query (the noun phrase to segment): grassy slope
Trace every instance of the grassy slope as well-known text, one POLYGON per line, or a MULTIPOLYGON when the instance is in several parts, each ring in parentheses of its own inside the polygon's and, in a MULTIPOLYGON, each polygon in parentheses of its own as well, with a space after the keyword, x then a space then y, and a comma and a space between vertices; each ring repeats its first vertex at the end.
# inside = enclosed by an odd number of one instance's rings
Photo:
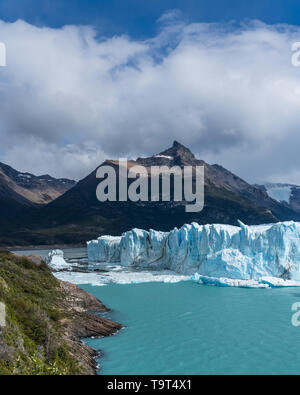
POLYGON ((65 296, 58 282, 45 264, 36 265, 26 258, 17 256, 7 252, 0 252, 0 301, 6 304, 6 327, 0 330, 0 374, 85 374, 84 368, 76 360, 64 336, 64 322, 71 320, 70 313, 61 308, 65 296))

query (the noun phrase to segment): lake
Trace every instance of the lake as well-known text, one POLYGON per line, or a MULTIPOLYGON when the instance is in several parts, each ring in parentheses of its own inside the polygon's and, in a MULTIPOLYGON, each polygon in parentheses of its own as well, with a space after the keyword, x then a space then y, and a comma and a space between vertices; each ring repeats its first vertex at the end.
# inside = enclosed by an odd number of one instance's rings
MULTIPOLYGON (((99 374, 262 374, 300 374, 300 327, 294 327, 291 323, 292 313, 291 308, 293 303, 300 302, 300 288, 246 289, 200 285, 192 281, 182 281, 175 283, 166 283, 158 281, 175 281, 178 276, 162 275, 114 268, 107 273, 97 272, 62 272, 56 274, 59 278, 74 282, 97 297, 113 311, 105 315, 126 326, 115 336, 99 339, 87 339, 86 343, 94 348, 103 350, 103 355, 99 360, 99 374), (133 280, 141 284, 125 284, 133 280)), ((85 262, 87 258, 86 248, 69 248, 64 250, 65 257, 68 262, 85 262)), ((34 253, 46 257, 48 250, 17 251, 28 255, 34 253)))
POLYGON ((103 351, 104 355, 100 360, 100 374, 300 374, 300 329, 291 325, 291 307, 294 302, 300 301, 300 291, 296 288, 258 289, 225 288, 200 285, 190 281, 185 281, 174 284, 149 283, 130 285, 111 284, 103 286, 82 285, 84 289, 93 294, 113 310, 109 317, 127 326, 115 336, 101 339, 90 339, 86 341, 90 346, 103 351))

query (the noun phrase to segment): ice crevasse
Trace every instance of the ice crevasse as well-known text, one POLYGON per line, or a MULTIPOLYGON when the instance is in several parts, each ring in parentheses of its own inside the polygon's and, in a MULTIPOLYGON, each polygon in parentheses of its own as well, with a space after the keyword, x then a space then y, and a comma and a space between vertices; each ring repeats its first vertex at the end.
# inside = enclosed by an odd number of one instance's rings
POLYGON ((116 263, 127 266, 159 270, 170 270, 183 274, 192 275, 200 281, 211 283, 215 279, 216 285, 220 285, 220 279, 231 279, 231 282, 241 284, 240 280, 258 281, 267 286, 272 286, 280 285, 281 281, 286 281, 290 285, 300 285, 300 255, 300 223, 291 221, 264 225, 248 226, 239 221, 239 226, 223 225, 219 224, 201 225, 194 223, 185 225, 179 229, 176 228, 169 232, 151 231, 136 229, 123 233, 121 237, 103 236, 87 243, 89 264, 102 263, 116 263))

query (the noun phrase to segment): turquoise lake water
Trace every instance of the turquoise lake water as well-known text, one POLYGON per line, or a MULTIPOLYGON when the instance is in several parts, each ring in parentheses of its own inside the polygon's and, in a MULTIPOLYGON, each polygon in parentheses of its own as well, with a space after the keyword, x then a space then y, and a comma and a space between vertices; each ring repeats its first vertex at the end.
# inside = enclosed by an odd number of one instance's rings
POLYGON ((104 355, 99 361, 101 374, 300 374, 300 327, 294 327, 291 323, 292 312, 291 307, 293 303, 300 301, 300 290, 296 288, 259 289, 226 288, 205 286, 190 282, 181 282, 176 284, 152 283, 129 285, 110 284, 102 287, 84 285, 83 288, 93 294, 114 311, 108 316, 126 326, 115 336, 99 339, 89 339, 85 342, 94 348, 102 350, 104 355))

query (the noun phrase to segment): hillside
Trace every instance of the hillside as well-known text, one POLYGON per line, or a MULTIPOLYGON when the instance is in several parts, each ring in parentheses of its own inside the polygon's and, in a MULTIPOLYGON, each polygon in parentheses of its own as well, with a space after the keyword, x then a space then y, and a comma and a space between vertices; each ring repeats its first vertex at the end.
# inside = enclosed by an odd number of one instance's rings
POLYGON ((266 192, 269 196, 278 202, 282 205, 296 212, 300 213, 300 186, 292 184, 282 183, 266 183, 262 185, 256 185, 261 189, 266 192))
POLYGON ((11 167, 0 162, 0 245, 9 245, 11 239, 14 244, 22 243, 23 237, 20 237, 20 241, 9 233, 24 229, 26 234, 29 228, 33 228, 36 221, 39 221, 40 211, 41 207, 55 199, 71 188, 76 184, 75 181, 64 179, 58 179, 48 176, 35 176, 29 173, 22 173, 15 170, 11 167))
POLYGON ((7 176, 0 170, 0 215, 1 219, 0 224, 0 231, 4 230, 18 224, 18 223, 22 222, 25 213, 30 213, 35 210, 35 205, 30 201, 20 194, 13 188, 12 184, 7 176))
POLYGON ((61 195, 74 186, 77 182, 67 179, 57 179, 48 175, 36 176, 30 173, 26 173, 20 172, 5 164, 0 162, 0 178, 2 179, 2 183, 6 183, 7 186, 16 193, 32 203, 39 204, 46 204, 54 200, 61 195))
POLYGON ((45 263, 38 256, 25 257, 5 252, 0 252, 0 301, 6 305, 6 326, 0 328, 0 375, 11 374, 32 375, 53 375, 92 374, 96 373, 95 351, 81 343, 80 337, 105 336, 115 333, 122 326, 111 321, 89 313, 86 311, 103 312, 108 310, 104 305, 91 295, 71 284, 58 281, 52 274, 45 263))

